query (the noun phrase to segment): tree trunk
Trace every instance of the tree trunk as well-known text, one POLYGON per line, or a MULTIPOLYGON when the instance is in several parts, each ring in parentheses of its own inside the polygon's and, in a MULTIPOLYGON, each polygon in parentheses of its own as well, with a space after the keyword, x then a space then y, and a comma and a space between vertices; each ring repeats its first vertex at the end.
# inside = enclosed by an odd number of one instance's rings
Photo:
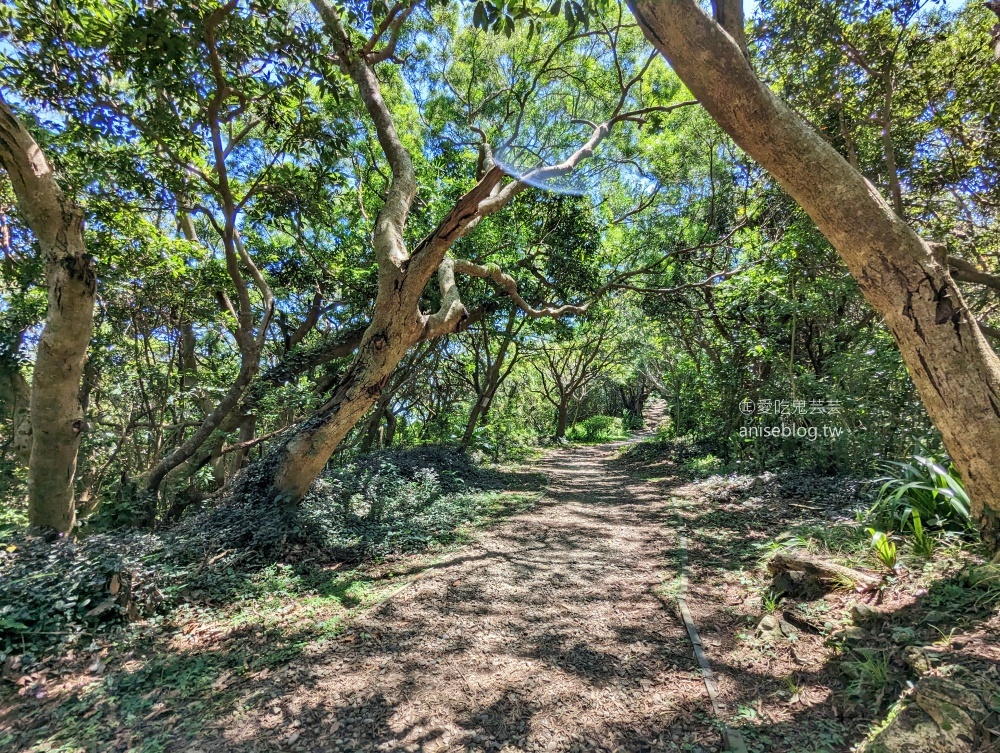
POLYGON ((790 571, 795 572, 804 572, 822 581, 834 582, 846 580, 853 583, 869 588, 877 586, 882 579, 876 575, 851 568, 832 562, 804 551, 788 550, 775 554, 767 565, 768 571, 773 574, 790 571))
POLYGON ((29 522, 34 526, 68 532, 75 523, 73 484, 81 435, 86 427, 80 400, 81 380, 92 331, 96 283, 96 263, 83 242, 83 211, 62 193, 38 144, 14 115, 7 103, 0 98, 0 161, 8 173, 20 209, 39 244, 45 265, 48 302, 45 324, 37 348, 30 405, 32 440, 28 476, 29 522))
POLYGON ((767 169, 805 210, 842 257, 869 302, 883 316, 898 345, 924 403, 968 489, 984 541, 995 550, 1000 544, 1000 362, 989 346, 944 263, 933 254, 931 247, 904 222, 871 184, 758 79, 732 39, 691 0, 629 0, 644 33, 715 120, 745 152, 767 169))
POLYGON ((886 164, 888 186, 894 210, 900 217, 904 217, 904 208, 892 135, 893 121, 892 113, 894 90, 894 83, 892 77, 891 66, 887 65, 883 74, 884 100, 882 118, 882 138, 886 164))
POLYGON ((0 383, 0 393, 11 417, 11 442, 15 462, 20 466, 28 466, 32 441, 29 405, 31 389, 21 372, 18 364, 12 359, 11 363, 5 366, 4 370, 10 369, 0 383))
POLYGON ((386 413, 385 418, 385 430, 383 442, 383 447, 387 448, 391 447, 394 441, 397 424, 397 417, 390 408, 386 413))
POLYGON ((217 428, 221 426, 237 405, 257 371, 259 361, 255 358, 244 358, 236 380, 213 410, 191 436, 177 448, 163 459, 149 472, 146 482, 146 492, 149 496, 150 513, 149 524, 155 523, 155 509, 158 502, 160 486, 168 473, 192 457, 217 428))
POLYGON ((745 20, 743 4, 743 0, 712 0, 712 5, 714 18, 733 39, 745 55, 747 54, 747 44, 745 30, 745 20))
POLYGON ((484 402, 489 400, 488 396, 484 395, 478 398, 474 404, 470 412, 465 431, 462 438, 460 447, 467 449, 471 444, 475 431, 479 424, 480 418, 485 412, 484 402))
POLYGON ((568 421, 568 414, 569 410, 568 399, 562 399, 557 407, 557 425, 555 438, 558 440, 561 439, 565 439, 568 421))
POLYGON ((379 398, 393 372, 408 350, 422 338, 423 330, 418 317, 395 314, 401 310, 418 311, 414 302, 404 306, 398 291, 391 279, 384 280, 375 307, 376 314, 359 347, 355 358, 329 400, 277 448, 273 454, 274 469, 271 484, 275 495, 287 501, 296 501, 305 493, 345 436, 379 398), (386 312, 383 318, 377 315, 381 312, 386 312))
POLYGON ((380 401, 367 425, 363 439, 359 447, 360 453, 367 453, 371 451, 375 445, 378 434, 385 411, 386 406, 380 401))
MULTIPOLYGON (((284 354, 279 362, 258 376, 250 385, 237 407, 218 428, 218 433, 228 434, 237 429, 239 416, 257 410, 260 402, 270 390, 283 384, 295 381, 302 374, 315 367, 336 359, 345 358, 357 349, 366 328, 356 328, 312 348, 297 348, 284 354)), ((225 483, 225 458, 220 454, 224 444, 224 437, 220 437, 208 446, 202 448, 186 462, 186 468, 174 472, 192 474, 211 461, 214 469, 213 478, 217 488, 225 483)))
MULTIPOLYGON (((246 444, 252 441, 256 435, 257 421, 257 416, 254 412, 253 414, 245 414, 241 416, 237 443, 246 444)), ((229 462, 229 469, 227 473, 227 477, 231 478, 246 466, 252 448, 248 445, 242 449, 231 453, 231 458, 229 462)))

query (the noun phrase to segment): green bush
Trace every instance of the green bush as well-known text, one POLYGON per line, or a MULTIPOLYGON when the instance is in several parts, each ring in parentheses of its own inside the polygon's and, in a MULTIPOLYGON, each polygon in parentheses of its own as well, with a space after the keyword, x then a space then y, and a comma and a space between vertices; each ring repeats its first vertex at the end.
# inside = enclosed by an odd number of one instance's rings
POLYGON ((578 441, 593 442, 605 441, 623 435, 622 419, 604 415, 594 415, 574 426, 570 434, 571 438, 578 441))
POLYGON ((404 478, 393 464, 385 462, 375 471, 360 474, 351 466, 337 470, 316 484, 302 504, 302 517, 322 550, 340 560, 354 561, 419 550, 454 540, 461 526, 486 516, 494 506, 495 496, 472 489, 444 493, 436 471, 422 468, 409 479, 404 478))
POLYGON ((915 456, 913 463, 893 462, 886 465, 889 475, 876 481, 883 482, 874 504, 867 517, 881 528, 904 531, 914 528, 913 513, 918 514, 923 528, 939 530, 966 531, 973 530, 970 514, 970 501, 962 483, 951 464, 946 467, 932 458, 915 456))
POLYGON ((622 426, 625 431, 637 431, 643 429, 645 425, 645 421, 641 416, 637 415, 628 409, 624 410, 622 418, 622 426))
POLYGON ((713 475, 723 470, 723 464, 720 459, 709 453, 705 455, 688 460, 683 463, 684 470, 696 477, 705 477, 713 475))
POLYGON ((91 536, 83 541, 61 540, 54 542, 35 536, 24 537, 5 546, 0 555, 0 656, 38 644, 69 643, 101 623, 120 622, 130 615, 147 614, 171 595, 182 571, 165 565, 160 559, 164 549, 164 541, 155 535, 126 532, 91 536))

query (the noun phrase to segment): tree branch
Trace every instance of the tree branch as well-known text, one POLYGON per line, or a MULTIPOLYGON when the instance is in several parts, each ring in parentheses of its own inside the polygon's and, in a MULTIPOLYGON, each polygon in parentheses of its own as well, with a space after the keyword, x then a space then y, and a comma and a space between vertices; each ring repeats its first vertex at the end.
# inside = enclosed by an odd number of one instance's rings
POLYGON ((464 259, 453 260, 453 271, 479 278, 489 280, 506 292, 519 308, 532 318, 555 317, 570 315, 583 315, 592 304, 593 300, 584 304, 576 305, 566 304, 559 306, 543 306, 539 308, 533 307, 522 298, 518 292, 516 282, 511 276, 504 273, 498 268, 479 265, 464 259))
POLYGON ((973 264, 963 259, 952 256, 947 256, 946 259, 952 276, 955 280, 983 285, 994 289, 1000 291, 1000 276, 981 271, 973 264))
POLYGON ((461 300, 460 293, 455 278, 455 261, 450 258, 444 258, 438 268, 438 276, 441 295, 441 302, 439 310, 433 314, 426 317, 424 323, 423 340, 428 340, 452 332, 457 332, 468 319, 468 312, 461 300))
POLYGON ((380 85, 371 67, 353 47, 336 8, 325 0, 312 0, 312 4, 320 15, 344 71, 351 77, 368 112, 374 123, 378 140, 392 170, 392 180, 386 195, 385 203, 376 220, 374 247, 377 259, 399 268, 408 260, 403 237, 403 230, 409 210, 416 194, 416 180, 411 157, 399 138, 392 115, 382 96, 380 85))

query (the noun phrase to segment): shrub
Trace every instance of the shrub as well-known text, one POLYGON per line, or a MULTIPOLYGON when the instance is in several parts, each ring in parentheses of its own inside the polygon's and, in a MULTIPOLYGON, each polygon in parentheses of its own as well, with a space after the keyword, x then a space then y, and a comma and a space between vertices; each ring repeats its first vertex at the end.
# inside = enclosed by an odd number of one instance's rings
POLYGON ((869 512, 868 518, 882 527, 904 531, 913 528, 913 512, 919 513, 922 528, 944 530, 972 530, 969 499, 962 483, 951 465, 946 467, 932 458, 915 456, 913 463, 897 462, 886 464, 890 475, 877 480, 883 482, 874 505, 869 512))
POLYGON ((605 441, 623 434, 622 419, 604 415, 596 415, 588 418, 573 427, 571 434, 572 438, 589 442, 605 441))
POLYGON ((683 468, 689 473, 696 477, 704 477, 713 475, 719 472, 723 469, 723 462, 710 453, 703 456, 690 459, 683 463, 683 468))
POLYGON ((840 667, 850 679, 845 690, 849 697, 865 703, 871 703, 879 709, 893 684, 889 652, 858 647, 853 653, 853 657, 842 662, 840 667))
POLYGON ((638 431, 643 429, 645 425, 645 421, 641 416, 637 415, 628 409, 624 410, 622 418, 622 426, 625 431, 638 431))

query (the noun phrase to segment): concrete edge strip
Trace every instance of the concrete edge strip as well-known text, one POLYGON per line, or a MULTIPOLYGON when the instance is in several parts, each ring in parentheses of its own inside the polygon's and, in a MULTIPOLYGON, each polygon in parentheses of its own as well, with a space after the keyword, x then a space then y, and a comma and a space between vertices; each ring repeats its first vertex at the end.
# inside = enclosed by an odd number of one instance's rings
MULTIPOLYGON (((719 701, 716 681, 692 616, 688 607, 686 598, 689 584, 687 537, 683 526, 679 526, 681 557, 680 585, 677 601, 679 611, 694 649, 695 654, 711 704, 714 716, 721 720, 724 716, 724 705, 719 701)), ((723 731, 723 741, 726 749, 734 753, 747 753, 747 748, 740 733, 726 725, 723 731)))

